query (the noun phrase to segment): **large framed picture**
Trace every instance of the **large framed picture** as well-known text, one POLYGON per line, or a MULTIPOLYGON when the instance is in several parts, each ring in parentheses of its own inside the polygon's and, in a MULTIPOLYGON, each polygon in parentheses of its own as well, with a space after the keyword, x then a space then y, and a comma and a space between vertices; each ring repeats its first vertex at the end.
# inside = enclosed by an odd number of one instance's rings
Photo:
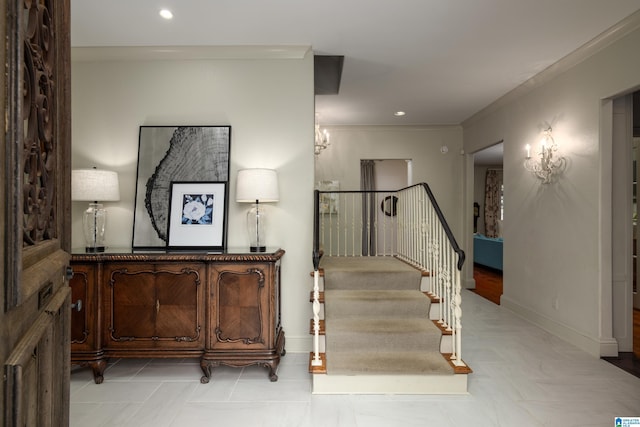
POLYGON ((172 249, 222 249, 226 247, 227 186, 227 182, 171 182, 167 248, 172 249))
POLYGON ((168 244, 169 199, 171 182, 213 182, 228 183, 230 154, 231 126, 140 126, 136 188, 132 242, 133 249, 144 249, 165 248, 168 244))

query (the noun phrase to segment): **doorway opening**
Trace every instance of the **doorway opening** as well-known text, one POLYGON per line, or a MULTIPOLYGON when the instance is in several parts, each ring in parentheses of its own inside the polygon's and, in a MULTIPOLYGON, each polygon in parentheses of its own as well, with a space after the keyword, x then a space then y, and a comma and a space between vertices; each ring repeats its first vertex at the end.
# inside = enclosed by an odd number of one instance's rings
POLYGON ((473 276, 475 283, 474 292, 494 303, 499 305, 503 289, 502 271, 503 267, 503 247, 502 226, 505 213, 504 208, 503 150, 503 143, 499 142, 489 147, 474 153, 474 190, 473 213, 474 217, 473 238, 473 276))
POLYGON ((637 230, 638 226, 637 179, 637 164, 640 159, 640 90, 634 93, 621 96, 611 100, 611 128, 612 132, 611 217, 612 263, 611 268, 613 337, 617 342, 617 356, 603 358, 631 374, 640 377, 640 301, 638 291, 638 255, 640 247, 637 230))
MULTIPOLYGON (((375 211, 371 220, 379 224, 395 224, 395 203, 393 193, 412 184, 412 160, 408 159, 364 159, 360 161, 361 177, 360 190, 367 191, 389 192, 389 195, 378 193, 382 200, 376 203, 375 211), (382 203, 379 209, 377 203, 382 203)), ((380 254, 393 253, 394 243, 393 231, 395 227, 382 227, 380 231, 381 235, 367 252, 380 254)))

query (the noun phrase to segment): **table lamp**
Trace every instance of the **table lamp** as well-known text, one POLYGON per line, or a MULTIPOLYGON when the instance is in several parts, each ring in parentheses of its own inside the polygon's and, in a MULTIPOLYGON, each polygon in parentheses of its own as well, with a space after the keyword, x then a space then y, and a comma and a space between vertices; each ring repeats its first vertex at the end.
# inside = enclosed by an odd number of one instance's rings
POLYGON ((120 201, 118 176, 116 172, 103 170, 94 169, 84 169, 72 170, 72 193, 71 197, 73 201, 90 201, 89 206, 83 215, 83 232, 86 243, 86 252, 104 252, 105 248, 105 239, 106 221, 107 213, 100 202, 113 201, 120 201))
POLYGON ((265 237, 266 219, 266 212, 264 207, 259 204, 269 202, 277 202, 279 198, 277 175, 276 170, 268 169, 255 168, 238 170, 236 186, 236 201, 243 203, 253 203, 253 205, 247 214, 247 228, 249 236, 250 246, 250 252, 262 252, 266 251, 265 237))

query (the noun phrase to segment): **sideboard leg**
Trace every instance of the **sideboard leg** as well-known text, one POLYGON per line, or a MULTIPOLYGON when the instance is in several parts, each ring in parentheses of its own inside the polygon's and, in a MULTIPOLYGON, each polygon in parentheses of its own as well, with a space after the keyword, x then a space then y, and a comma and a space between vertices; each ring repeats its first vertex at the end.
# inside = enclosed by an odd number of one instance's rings
POLYGON ((205 361, 201 361, 201 368, 204 374, 199 381, 203 384, 205 384, 209 383, 211 375, 211 367, 210 363, 205 361))
POLYGON ((269 369, 269 378, 271 382, 276 382, 278 379, 277 370, 278 362, 280 361, 273 361, 264 365, 269 369))
POLYGON ((89 362, 89 364, 93 372, 94 380, 95 384, 102 384, 104 380, 104 372, 108 362, 104 359, 102 359, 97 361, 89 362))

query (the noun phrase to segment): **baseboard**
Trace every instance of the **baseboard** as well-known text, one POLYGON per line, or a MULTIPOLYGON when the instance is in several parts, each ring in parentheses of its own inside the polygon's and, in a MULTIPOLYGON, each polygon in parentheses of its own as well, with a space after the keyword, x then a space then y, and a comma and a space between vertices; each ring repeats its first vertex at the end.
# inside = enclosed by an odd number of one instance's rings
POLYGON ((285 343, 285 351, 292 353, 304 353, 308 354, 312 349, 313 342, 311 336, 307 335, 300 337, 302 336, 294 337, 286 336, 285 343))
POLYGON ((464 288, 465 289, 475 289, 476 287, 475 279, 471 278, 472 279, 464 279, 462 285, 464 288))
POLYGON ((526 320, 548 332, 570 343, 596 357, 609 357, 618 355, 618 345, 616 339, 603 339, 599 340, 585 335, 571 327, 570 327, 521 305, 503 294, 501 298, 501 307, 508 309, 518 316, 526 320))

